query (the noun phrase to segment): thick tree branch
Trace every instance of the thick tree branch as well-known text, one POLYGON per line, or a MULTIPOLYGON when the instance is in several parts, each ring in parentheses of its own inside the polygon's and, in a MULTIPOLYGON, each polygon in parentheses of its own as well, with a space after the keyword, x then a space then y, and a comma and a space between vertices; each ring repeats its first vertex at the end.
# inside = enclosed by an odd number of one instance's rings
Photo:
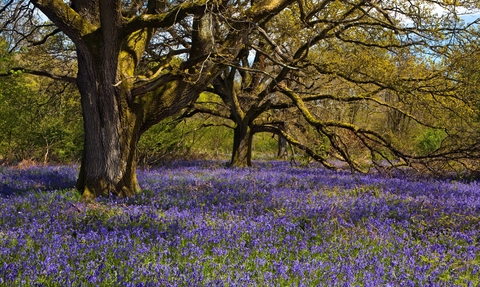
POLYGON ((178 5, 166 12, 155 14, 142 14, 138 16, 126 21, 124 25, 123 30, 125 34, 130 34, 136 31, 146 28, 168 28, 172 26, 176 23, 184 19, 188 15, 193 13, 201 9, 205 9, 205 5, 204 1, 191 1, 193 2, 188 1, 178 5))
POLYGON ((78 44, 82 37, 93 32, 98 28, 89 21, 88 21, 82 17, 62 0, 29 0, 33 5, 39 9, 56 25, 73 41, 78 44))
MULTIPOLYGON (((342 153, 342 157, 348 162, 350 166, 354 167, 358 166, 351 159, 349 155, 347 146, 337 134, 328 130, 331 128, 340 128, 352 132, 357 137, 364 140, 363 141, 365 145, 367 139, 376 145, 385 147, 386 148, 399 157, 405 160, 411 159, 413 157, 405 153, 393 146, 392 142, 379 133, 372 130, 367 129, 348 123, 331 120, 322 121, 315 118, 311 113, 300 96, 288 88, 284 84, 280 88, 281 92, 290 98, 299 110, 306 121, 329 137, 331 143, 336 146, 338 151, 342 153)), ((366 147, 372 147, 367 142, 366 147)))
POLYGON ((231 114, 226 108, 218 109, 212 109, 204 106, 198 103, 194 103, 181 117, 182 118, 191 117, 199 113, 207 114, 226 119, 230 119, 231 118, 231 114))
POLYGON ((47 77, 55 80, 59 80, 71 83, 76 83, 76 78, 74 77, 62 75, 53 74, 53 73, 46 71, 32 70, 23 68, 19 68, 18 67, 10 69, 10 71, 6 73, 0 74, 0 78, 2 76, 10 76, 20 72, 21 73, 25 73, 38 76, 47 77))

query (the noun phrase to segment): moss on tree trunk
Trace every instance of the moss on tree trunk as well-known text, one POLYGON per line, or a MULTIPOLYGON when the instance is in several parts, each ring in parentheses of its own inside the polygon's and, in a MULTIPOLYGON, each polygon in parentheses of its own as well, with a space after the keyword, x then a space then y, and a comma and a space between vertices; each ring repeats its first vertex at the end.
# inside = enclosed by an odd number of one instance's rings
POLYGON ((141 105, 129 102, 129 87, 125 85, 114 85, 113 83, 117 80, 116 69, 102 69, 102 61, 98 61, 99 56, 87 51, 78 51, 79 68, 77 83, 81 93, 85 135, 84 140, 84 149, 77 187, 85 199, 114 195, 121 196, 131 196, 140 190, 136 175, 136 148, 140 135, 141 126, 143 119, 143 109, 141 105))

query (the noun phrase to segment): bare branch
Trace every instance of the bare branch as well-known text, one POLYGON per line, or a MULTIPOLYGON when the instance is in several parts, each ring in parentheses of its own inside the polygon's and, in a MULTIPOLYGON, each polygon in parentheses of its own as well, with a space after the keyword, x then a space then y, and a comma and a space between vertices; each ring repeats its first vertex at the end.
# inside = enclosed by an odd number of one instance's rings
POLYGON ((266 132, 270 132, 278 135, 283 137, 291 144, 297 147, 315 160, 319 162, 324 166, 330 169, 334 169, 335 167, 327 161, 327 158, 317 154, 309 147, 300 143, 300 142, 286 132, 284 130, 272 125, 264 125, 260 126, 256 126, 252 128, 253 133, 266 132))

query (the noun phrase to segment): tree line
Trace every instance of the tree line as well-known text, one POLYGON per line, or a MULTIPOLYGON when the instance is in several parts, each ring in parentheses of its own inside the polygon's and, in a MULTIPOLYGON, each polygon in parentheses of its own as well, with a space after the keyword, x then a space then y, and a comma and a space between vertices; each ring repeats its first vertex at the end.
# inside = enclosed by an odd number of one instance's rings
POLYGON ((2 1, 0 8, 1 70, 2 126, 4 130, 0 147, 3 158, 30 157, 35 144, 31 139, 43 142, 43 148, 36 158, 65 160, 80 157, 80 171, 77 187, 85 199, 112 195, 131 196, 140 190, 135 173, 137 163, 176 151, 199 136, 218 137, 219 129, 232 144, 230 166, 248 166, 252 164, 252 146, 258 134, 275 135, 275 139, 263 139, 262 144, 278 143, 279 155, 285 154, 286 143, 329 168, 346 166, 356 171, 367 172, 373 168, 384 170, 403 166, 436 172, 457 171, 475 171, 479 155, 478 38, 478 20, 463 21, 461 15, 479 10, 478 1, 276 0, 252 1, 166 1, 74 0, 67 3, 60 0, 2 1))

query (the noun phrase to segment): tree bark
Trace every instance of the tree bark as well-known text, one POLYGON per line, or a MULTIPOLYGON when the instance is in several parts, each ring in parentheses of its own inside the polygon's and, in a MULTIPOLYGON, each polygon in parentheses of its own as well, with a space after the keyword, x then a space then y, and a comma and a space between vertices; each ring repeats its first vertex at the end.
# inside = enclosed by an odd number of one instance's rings
POLYGON ((81 96, 84 122, 84 150, 80 172, 77 183, 77 187, 85 199, 89 199, 101 196, 117 195, 122 196, 130 196, 140 190, 136 177, 135 167, 136 163, 135 153, 138 140, 140 136, 141 118, 141 110, 135 105, 128 102, 128 92, 122 85, 114 86, 116 75, 116 69, 102 69, 95 65, 97 63, 91 53, 78 49, 79 69, 77 81, 81 96))
POLYGON ((230 166, 235 167, 247 167, 252 166, 251 158, 252 148, 252 142, 253 134, 250 127, 246 125, 240 123, 235 127, 234 132, 234 140, 233 145, 232 156, 230 166))
MULTIPOLYGON (((139 139, 142 120, 141 109, 136 109, 136 105, 132 102, 130 89, 128 83, 116 84, 134 69, 129 70, 135 50, 129 54, 130 58, 118 56, 127 48, 137 48, 128 43, 128 38, 121 38, 121 10, 117 1, 102 1, 89 8, 88 1, 75 1, 75 8, 86 19, 95 24, 100 24, 106 33, 95 32, 84 36, 77 43, 78 68, 77 83, 81 96, 84 125, 84 149, 77 187, 84 199, 88 200, 103 196, 115 195, 120 196, 131 196, 140 190, 136 177, 136 145, 139 139), (102 10, 112 13, 98 13, 102 10)), ((146 34, 137 36, 141 40, 146 39, 146 34)))
POLYGON ((278 135, 278 150, 277 157, 280 158, 286 159, 287 157, 287 141, 282 135, 278 135))

